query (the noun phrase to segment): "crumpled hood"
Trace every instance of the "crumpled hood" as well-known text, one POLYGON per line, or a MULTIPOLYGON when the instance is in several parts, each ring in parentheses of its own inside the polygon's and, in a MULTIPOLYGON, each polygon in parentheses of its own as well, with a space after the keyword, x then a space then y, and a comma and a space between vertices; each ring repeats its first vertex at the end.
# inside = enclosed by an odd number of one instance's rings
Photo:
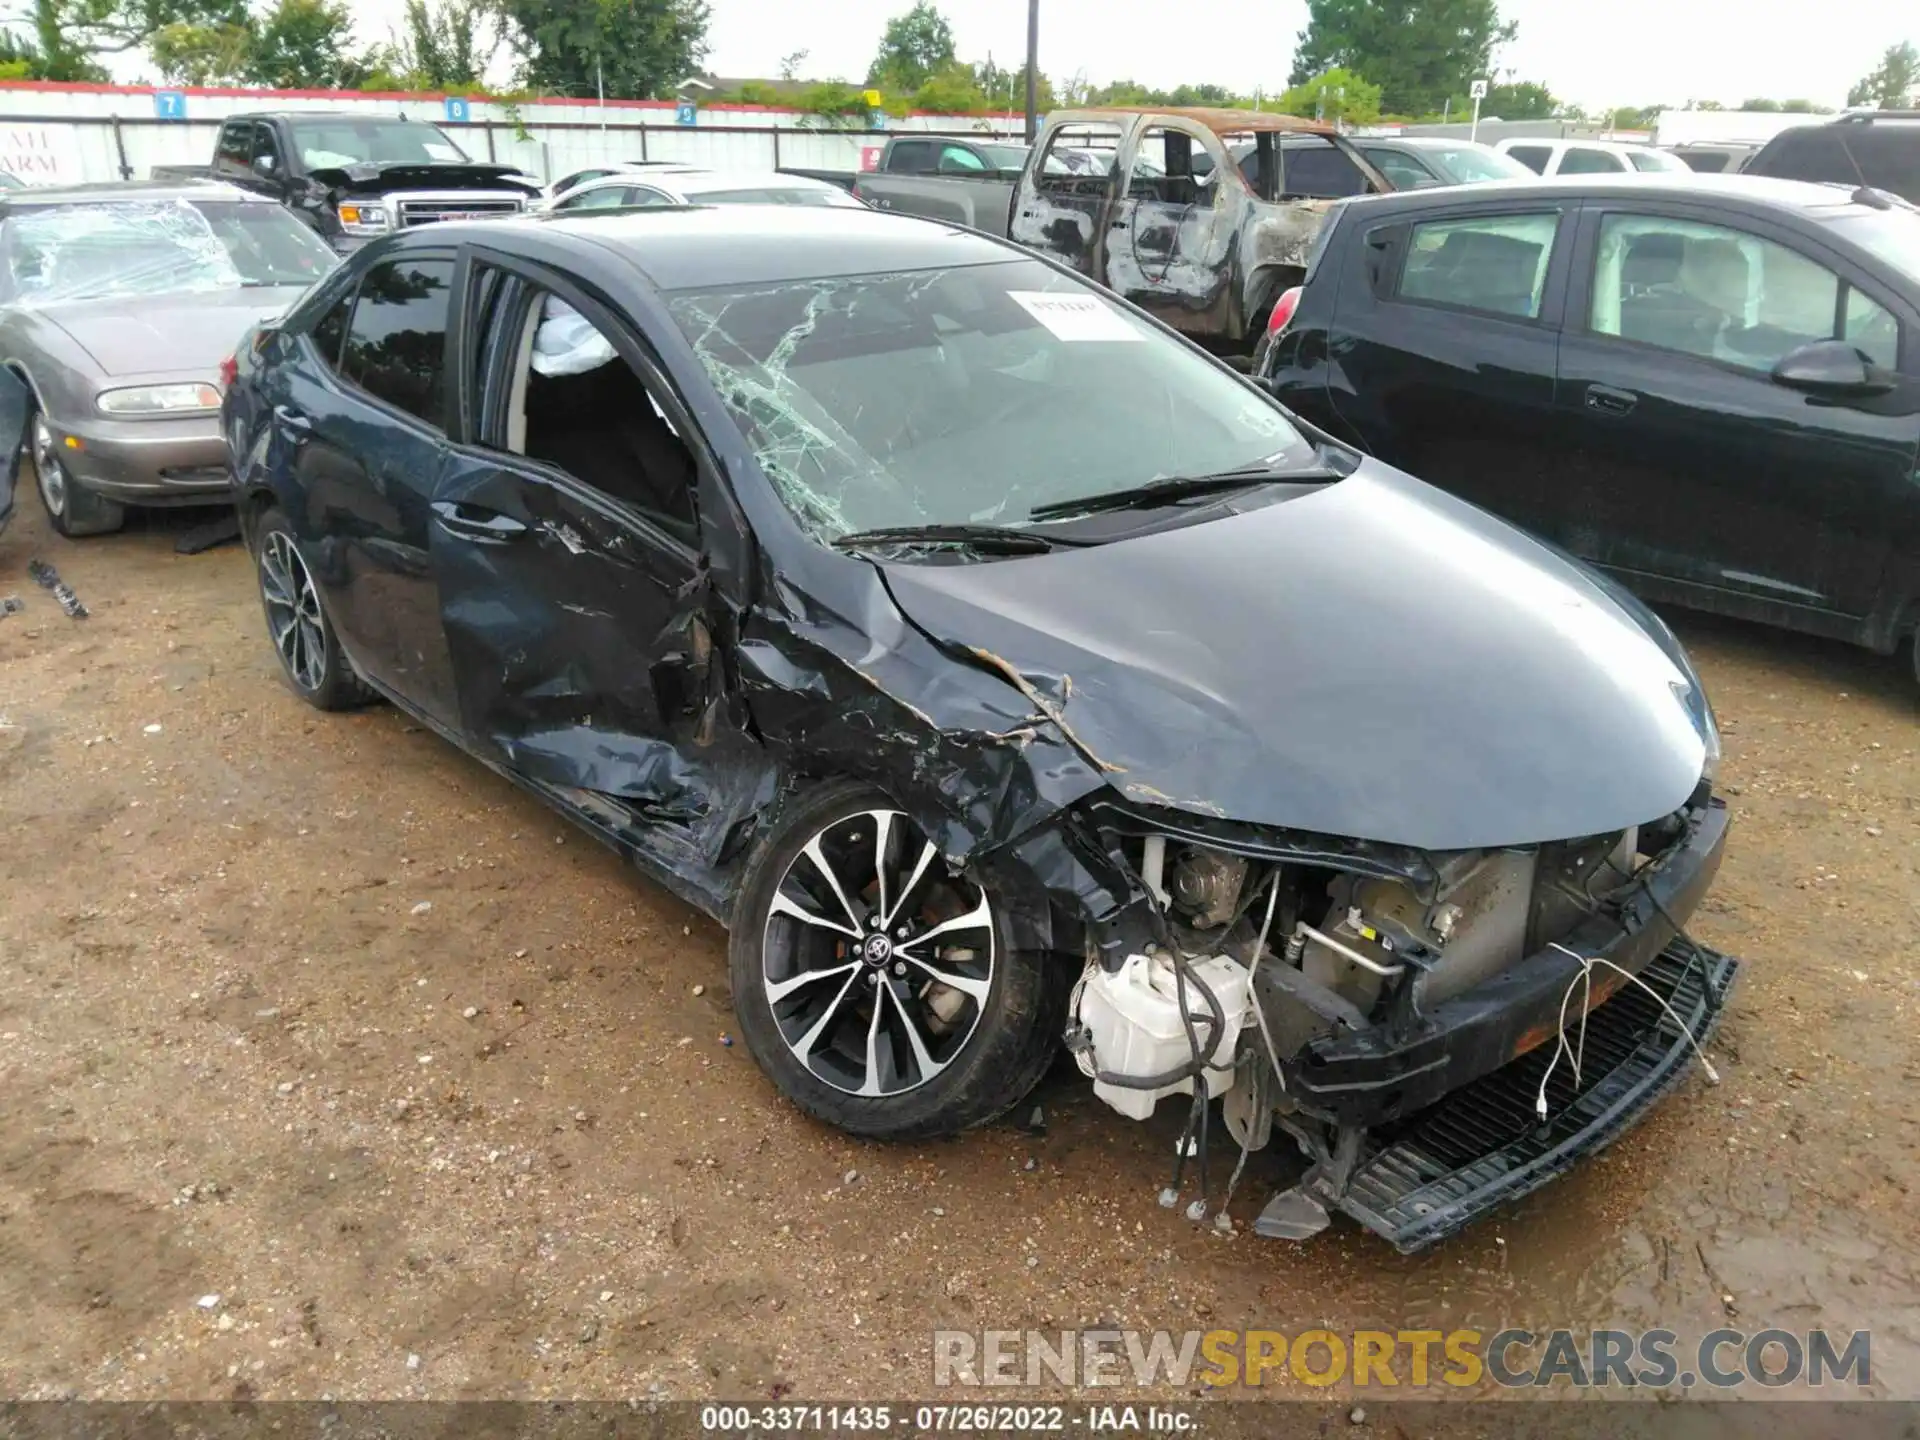
POLYGON ((1609 832, 1668 815, 1687 800, 1701 778, 1712 721, 1696 678, 1660 622, 1586 569, 1492 516, 1371 460, 1350 478, 1294 500, 1110 545, 973 564, 890 564, 884 574, 897 603, 912 621, 949 648, 984 650, 1015 667, 1052 702, 1082 748, 1108 767, 1110 782, 1132 800, 1235 820, 1435 850, 1528 844, 1609 832))
POLYGON ((96 362, 101 378, 172 373, 213 381, 220 361, 231 353, 250 327, 283 314, 304 291, 300 285, 179 293, 150 297, 120 296, 43 305, 40 313, 66 332, 96 362))

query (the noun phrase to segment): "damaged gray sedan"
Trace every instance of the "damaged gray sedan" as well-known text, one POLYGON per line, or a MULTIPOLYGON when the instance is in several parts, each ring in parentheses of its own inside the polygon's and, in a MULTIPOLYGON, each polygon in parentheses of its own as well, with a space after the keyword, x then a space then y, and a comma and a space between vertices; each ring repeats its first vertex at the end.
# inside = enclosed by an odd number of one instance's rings
POLYGON ((1719 740, 1698 679, 1668 629, 1623 591, 1487 514, 1339 446, 1158 323, 1060 267, 1003 242, 925 222, 840 210, 732 207, 437 226, 372 245, 241 350, 223 418, 270 637, 295 692, 325 710, 386 698, 553 806, 727 927, 740 1033, 775 1085, 809 1113, 863 1136, 911 1140, 983 1124, 1020 1101, 1064 1044, 1100 1096, 1136 1120, 1176 1095, 1188 1119, 1196 1219, 1222 1203, 1205 1176, 1206 1131, 1217 1113, 1239 1158, 1287 1133, 1311 1164, 1256 1222, 1263 1233, 1305 1236, 1341 1208, 1403 1248, 1423 1246, 1613 1138, 1683 1075, 1722 1009, 1736 966, 1682 931, 1720 863, 1728 812, 1711 791, 1719 740))

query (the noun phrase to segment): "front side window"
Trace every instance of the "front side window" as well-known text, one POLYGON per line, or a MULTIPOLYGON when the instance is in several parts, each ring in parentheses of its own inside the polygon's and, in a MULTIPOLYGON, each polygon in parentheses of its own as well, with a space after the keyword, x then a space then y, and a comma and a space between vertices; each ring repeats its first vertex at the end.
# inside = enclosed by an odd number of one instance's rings
POLYGON ((938 167, 940 173, 984 173, 988 167, 980 157, 967 147, 951 144, 942 147, 938 167))
POLYGON ((445 402, 444 370, 448 309, 453 273, 452 260, 407 258, 375 264, 363 277, 346 338, 340 371, 346 379, 377 398, 438 428, 444 428, 445 402))
POLYGON ((1420 223, 1412 226, 1399 292, 1400 298, 1535 320, 1540 315, 1548 266, 1559 222, 1557 212, 1521 215, 1495 215, 1420 223))
POLYGON ((691 544, 696 536, 694 456, 645 382, 619 354, 610 336, 586 315, 552 293, 534 293, 526 308, 510 307, 499 322, 527 327, 532 341, 488 348, 518 356, 508 399, 504 436, 491 437, 505 450, 556 467, 605 496, 638 511, 667 532, 691 544))
POLYGON ((604 169, 589 169, 569 175, 553 186, 555 195, 566 194, 587 181, 599 179, 614 172, 604 169))
POLYGON ((1570 146, 1563 153, 1557 174, 1584 174, 1621 172, 1627 168, 1619 156, 1609 152, 1586 147, 1570 146))
POLYGON ((220 164, 244 170, 250 163, 253 149, 253 138, 254 126, 247 122, 232 122, 223 127, 218 144, 216 160, 220 164))
POLYGON ((805 528, 824 540, 883 526, 941 523, 1018 524, 1031 520, 1036 507, 1141 485, 1156 479, 1262 467, 1280 471, 1307 468, 1316 454, 1272 399, 1117 305, 1104 292, 1035 260, 1011 261, 952 269, 759 284, 673 294, 669 308, 782 500, 805 528))
POLYGON ((1898 334, 1894 318, 1868 296, 1858 294, 1827 267, 1775 241, 1722 226, 1664 217, 1609 214, 1601 222, 1590 321, 1593 332, 1765 372, 1791 351, 1820 340, 1851 339, 1883 363, 1891 365, 1897 356, 1898 334))
MULTIPOLYGON (((1104 196, 1116 161, 1122 132, 1118 125, 1091 121, 1087 124, 1059 127, 1049 140, 1033 183, 1038 190, 1058 196, 1082 196, 1090 199, 1104 196)), ((1136 163, 1134 174, 1141 174, 1140 164, 1136 163)))

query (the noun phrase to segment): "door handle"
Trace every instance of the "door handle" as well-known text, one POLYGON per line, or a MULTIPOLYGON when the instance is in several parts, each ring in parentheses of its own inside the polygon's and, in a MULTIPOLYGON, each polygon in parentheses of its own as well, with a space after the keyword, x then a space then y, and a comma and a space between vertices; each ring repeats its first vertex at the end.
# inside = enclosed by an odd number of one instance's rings
POLYGON ((498 542, 516 539, 528 533, 528 526, 509 515, 480 507, 454 502, 433 502, 432 508, 441 525, 451 533, 464 538, 498 542))
POLYGON ((283 428, 291 434, 304 437, 311 434, 314 428, 312 420, 303 413, 284 405, 274 406, 273 418, 283 428))
POLYGON ((1636 407, 1638 397, 1635 393, 1599 384, 1589 385, 1585 393, 1586 408, 1606 414, 1626 415, 1636 407))

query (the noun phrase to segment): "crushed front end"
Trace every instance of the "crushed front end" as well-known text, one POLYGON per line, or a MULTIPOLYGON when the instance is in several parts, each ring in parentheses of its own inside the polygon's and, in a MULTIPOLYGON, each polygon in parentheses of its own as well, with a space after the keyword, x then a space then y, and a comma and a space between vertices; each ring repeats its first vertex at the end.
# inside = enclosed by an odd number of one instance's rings
MULTIPOLYGON (((1434 1243, 1494 1206, 1529 1192, 1625 1131, 1680 1079, 1718 1021, 1739 966, 1687 938, 1683 927, 1719 869, 1729 815, 1705 781, 1681 810, 1623 831, 1531 846, 1439 853, 1284 833, 1100 800, 1089 811, 1111 863, 1137 877, 1140 899, 1089 931, 1086 968, 1075 990, 1067 1043, 1104 1100, 1140 1119, 1168 1094, 1216 1097, 1242 1160, 1284 1129, 1303 1149, 1310 1167, 1295 1187, 1273 1198, 1254 1226, 1260 1234, 1304 1239, 1341 1209, 1406 1252, 1434 1243)), ((1204 1106, 1195 1105, 1189 1135, 1205 1126, 1204 1106)))

